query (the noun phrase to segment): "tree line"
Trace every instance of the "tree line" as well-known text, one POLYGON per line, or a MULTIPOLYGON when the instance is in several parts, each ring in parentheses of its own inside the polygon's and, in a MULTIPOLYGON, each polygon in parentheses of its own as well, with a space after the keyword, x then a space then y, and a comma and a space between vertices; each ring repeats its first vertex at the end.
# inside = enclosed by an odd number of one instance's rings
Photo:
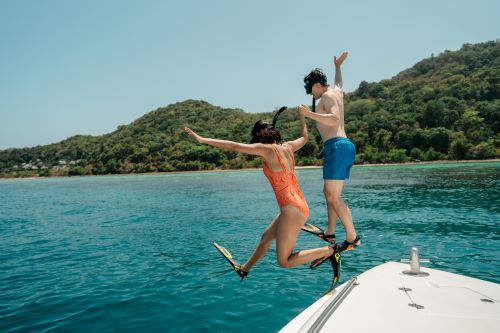
MULTIPOLYGON (((357 90, 345 95, 345 118, 347 134, 357 146, 357 163, 379 163, 440 160, 488 159, 500 157, 500 44, 498 40, 476 44, 466 44, 458 51, 447 51, 423 60, 392 78, 375 83, 361 82, 357 90)), ((0 150, 0 177, 91 175, 248 168, 261 166, 258 158, 199 145, 185 135, 182 128, 187 125, 202 135, 242 142, 249 142, 251 128, 257 119, 272 120, 273 112, 247 113, 240 109, 221 108, 199 100, 187 100, 149 112, 129 125, 119 126, 116 131, 102 136, 74 136, 58 143, 28 148, 0 150)), ((314 123, 309 121, 310 141, 297 153, 297 165, 321 165, 323 160, 319 156, 322 144, 314 123)), ((290 109, 281 116, 277 125, 285 140, 295 139, 300 131, 296 109, 290 109)))

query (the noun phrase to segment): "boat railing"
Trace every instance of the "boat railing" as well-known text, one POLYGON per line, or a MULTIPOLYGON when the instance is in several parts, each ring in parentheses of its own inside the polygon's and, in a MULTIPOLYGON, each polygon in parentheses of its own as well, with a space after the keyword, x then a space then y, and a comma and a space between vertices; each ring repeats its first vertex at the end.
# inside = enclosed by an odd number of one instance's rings
POLYGON ((324 304, 316 313, 320 312, 318 316, 313 315, 311 318, 316 318, 312 324, 311 324, 309 319, 302 327, 298 332, 306 332, 310 333, 319 332, 329 318, 345 299, 352 290, 357 284, 357 277, 353 277, 350 281, 346 283, 345 287, 334 297, 329 301, 324 304))

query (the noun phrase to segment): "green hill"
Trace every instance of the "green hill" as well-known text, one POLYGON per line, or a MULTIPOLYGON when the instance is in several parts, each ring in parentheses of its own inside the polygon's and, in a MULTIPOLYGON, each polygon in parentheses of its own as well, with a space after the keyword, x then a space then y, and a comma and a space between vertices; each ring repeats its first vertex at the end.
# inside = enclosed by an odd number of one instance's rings
MULTIPOLYGON (((402 162, 420 160, 455 159, 484 159, 500 157, 500 41, 466 45, 458 51, 448 51, 421 61, 411 68, 403 71, 391 79, 375 83, 362 82, 357 90, 346 95, 346 124, 348 135, 357 145, 357 163, 402 162)), ((112 133, 100 136, 75 136, 54 144, 29 148, 1 150, 0 155, 0 177, 132 173, 258 167, 260 162, 256 158, 200 145, 186 137, 182 129, 187 124, 202 135, 245 142, 249 142, 251 125, 258 119, 272 119, 272 113, 246 113, 239 109, 224 109, 202 101, 188 100, 152 111, 128 125, 122 126, 112 133)), ((313 122, 308 122, 312 140, 298 153, 297 165, 318 165, 322 162, 317 157, 322 144, 313 122)), ((297 110, 289 110, 281 116, 278 126, 286 140, 296 138, 298 131, 297 110)))
MULTIPOLYGON (((58 143, 30 148, 0 150, 0 172, 5 176, 106 174, 125 173, 162 172, 168 171, 226 169, 257 167, 260 163, 255 157, 238 154, 200 145, 188 137, 183 130, 184 126, 189 126, 202 135, 245 142, 250 141, 250 131, 256 119, 272 120, 272 112, 257 114, 244 112, 238 109, 224 109, 202 101, 188 100, 158 109, 147 114, 128 125, 122 126, 110 134, 99 136, 74 136, 58 143)), ((291 110, 283 114, 278 125, 286 138, 291 139, 296 137, 299 132, 297 114, 291 110)), ((320 163, 315 159, 305 155, 306 151, 318 152, 317 144, 311 143, 301 153, 303 164, 320 163)))
POLYGON ((348 134, 356 143, 360 152, 359 161, 382 162, 417 160, 452 159, 482 159, 498 157, 500 118, 500 41, 472 45, 466 44, 457 52, 446 51, 438 56, 425 59, 391 79, 375 83, 362 82, 357 90, 347 96, 346 118, 348 134))

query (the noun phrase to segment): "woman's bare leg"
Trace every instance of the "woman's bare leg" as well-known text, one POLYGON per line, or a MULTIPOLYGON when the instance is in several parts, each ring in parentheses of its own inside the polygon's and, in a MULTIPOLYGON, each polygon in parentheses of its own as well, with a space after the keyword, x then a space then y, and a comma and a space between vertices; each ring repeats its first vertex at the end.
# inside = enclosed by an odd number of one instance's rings
POLYGON ((277 227, 276 246, 277 258, 281 267, 292 267, 304 264, 318 258, 329 256, 333 254, 333 249, 328 246, 306 250, 302 250, 292 253, 294 247, 300 231, 306 220, 299 210, 292 206, 288 206, 283 209, 275 222, 277 227))
POLYGON ((241 269, 247 272, 263 257, 264 257, 268 250, 272 242, 272 241, 276 239, 277 231, 277 227, 276 222, 280 215, 279 213, 267 228, 261 237, 259 243, 253 253, 247 261, 247 262, 242 265, 241 269))

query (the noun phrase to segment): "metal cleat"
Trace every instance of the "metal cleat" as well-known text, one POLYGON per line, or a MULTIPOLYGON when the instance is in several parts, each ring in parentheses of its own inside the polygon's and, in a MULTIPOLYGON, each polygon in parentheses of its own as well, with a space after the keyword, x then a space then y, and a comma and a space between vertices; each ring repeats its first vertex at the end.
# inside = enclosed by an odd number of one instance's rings
POLYGON ((406 270, 401 273, 414 276, 427 276, 430 274, 429 273, 421 271, 420 268, 420 263, 428 263, 431 261, 428 259, 419 259, 418 249, 416 247, 412 247, 410 253, 410 259, 401 259, 401 262, 408 263, 410 264, 410 270, 406 270))

